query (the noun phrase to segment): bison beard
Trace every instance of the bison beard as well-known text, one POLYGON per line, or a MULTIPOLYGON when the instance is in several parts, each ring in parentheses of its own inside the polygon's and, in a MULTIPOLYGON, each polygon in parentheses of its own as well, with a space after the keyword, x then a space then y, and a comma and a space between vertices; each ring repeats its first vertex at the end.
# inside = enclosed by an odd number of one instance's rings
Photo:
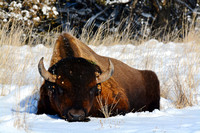
POLYGON ((101 108, 96 97, 101 97, 102 102, 106 101, 108 108, 115 104, 114 108, 111 115, 112 116, 119 114, 124 114, 128 112, 145 111, 152 111, 155 109, 159 109, 160 99, 160 90, 158 78, 154 72, 147 70, 143 71, 132 68, 118 60, 98 55, 86 45, 74 37, 67 33, 63 33, 58 39, 54 48, 54 52, 51 61, 51 66, 47 71, 44 66, 42 57, 38 65, 38 69, 40 74, 45 80, 40 89, 40 98, 38 102, 38 109, 37 114, 42 114, 44 113, 53 115, 58 114, 60 117, 69 121, 88 121, 88 116, 97 117, 104 117, 103 113, 99 111, 101 108))

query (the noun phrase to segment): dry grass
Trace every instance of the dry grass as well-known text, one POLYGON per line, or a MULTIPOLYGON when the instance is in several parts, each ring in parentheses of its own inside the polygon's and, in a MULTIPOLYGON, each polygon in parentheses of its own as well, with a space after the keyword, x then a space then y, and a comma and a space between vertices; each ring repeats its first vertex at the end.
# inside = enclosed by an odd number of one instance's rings
POLYGON ((81 39, 84 43, 92 45, 107 45, 124 44, 129 44, 135 39, 131 39, 131 34, 132 36, 131 29, 130 25, 129 25, 121 32, 119 32, 123 24, 126 19, 124 19, 115 29, 110 27, 110 21, 107 21, 107 22, 100 25, 100 26, 94 34, 92 30, 94 27, 93 25, 87 28, 85 26, 82 31, 83 31, 80 37, 80 41, 81 39))
POLYGON ((99 111, 103 113, 104 117, 107 118, 111 116, 112 115, 115 108, 120 100, 121 99, 117 100, 116 99, 117 95, 116 95, 112 104, 110 106, 108 103, 108 96, 106 99, 102 99, 104 98, 100 95, 101 96, 97 96, 96 99, 99 105, 100 109, 99 111))
MULTIPOLYGON (((157 39, 159 41, 166 43, 171 41, 176 42, 181 42, 187 39, 190 32, 185 32, 188 31, 193 31, 194 26, 186 26, 189 24, 183 24, 185 23, 181 24, 184 25, 185 29, 182 28, 178 30, 172 30, 168 32, 167 31, 167 24, 165 27, 159 28, 153 33, 150 33, 153 31, 149 30, 153 27, 146 22, 143 23, 143 24, 140 31, 130 23, 127 24, 127 19, 123 19, 120 24, 115 28, 110 27, 110 23, 109 19, 106 23, 101 24, 99 28, 94 34, 92 30, 94 28, 94 24, 89 27, 85 27, 82 29, 82 33, 80 37, 80 41, 81 40, 87 44, 94 45, 106 45, 125 44, 123 45, 129 44, 140 45, 149 40, 153 38, 157 39), (122 30, 123 25, 126 23, 127 26, 122 30)), ((76 31, 72 30, 70 31, 73 35, 77 35, 76 31)), ((174 26, 174 29, 176 29, 176 26, 174 26)))
MULTIPOLYGON (((45 53, 42 55, 48 54, 50 53, 47 51, 33 51, 28 47, 34 47, 35 44, 43 44, 47 47, 52 47, 55 42, 56 34, 51 33, 53 34, 48 33, 44 35, 38 35, 34 39, 34 34, 32 33, 32 29, 24 27, 21 26, 14 22, 13 24, 9 23, 2 25, 0 25, 0 57, 1 62, 0 63, 0 95, 3 96, 7 95, 13 91, 13 87, 14 87, 16 106, 12 107, 14 108, 13 115, 14 121, 13 125, 17 128, 21 128, 28 132, 30 126, 29 125, 26 120, 27 116, 26 109, 25 109, 24 113, 21 113, 21 107, 20 103, 23 98, 22 98, 21 94, 23 94, 22 90, 21 89, 23 86, 32 84, 33 86, 35 85, 34 89, 32 93, 32 94, 39 89, 39 85, 40 85, 42 81, 39 77, 34 79, 34 77, 30 77, 29 73, 33 72, 29 70, 31 66, 33 69, 38 69, 34 67, 37 66, 37 62, 39 62, 33 57, 37 57, 38 53, 45 53), (24 52, 20 51, 19 52, 19 47, 26 47, 25 49, 30 51, 26 53, 28 54, 21 54, 24 52)), ((48 55, 45 60, 50 60, 50 56, 48 55)))
MULTIPOLYGON (((25 63, 22 64, 18 62, 21 59, 17 60, 16 59, 16 55, 21 52, 17 48, 20 46, 24 46, 24 45, 33 47, 36 44, 44 44, 44 46, 49 47, 53 47, 54 44, 58 34, 56 33, 48 33, 44 35, 37 35, 37 37, 32 33, 32 29, 24 27, 21 26, 16 23, 8 23, 0 26, 0 47, 4 46, 0 52, 0 58, 1 62, 0 66, 1 72, 0 80, 0 84, 10 84, 14 81, 11 80, 13 76, 14 73, 20 70, 25 69, 26 69, 26 67, 29 63, 32 64, 32 60, 33 54, 36 54, 31 52, 31 53, 24 55, 27 57, 23 57, 25 63), (15 47, 16 49, 9 47, 6 47, 9 45, 15 47)), ((23 81, 19 81, 24 85, 26 81, 22 80, 23 81)), ((37 52, 40 53, 40 51, 37 52)))
MULTIPOLYGON (((198 41, 200 37, 199 34, 188 33, 193 35, 192 36, 192 41, 188 41, 189 37, 184 40, 185 43, 186 44, 182 46, 184 50, 182 54, 178 56, 172 55, 174 58, 174 63, 173 63, 168 67, 166 67, 166 72, 165 74, 163 70, 163 73, 160 79, 161 83, 161 95, 163 98, 170 99, 174 104, 176 108, 183 108, 189 106, 197 105, 199 104, 197 99, 198 99, 199 88, 200 80, 199 76, 200 70, 199 71, 200 65, 200 46, 199 41, 198 41)), ((178 54, 180 49, 177 49, 178 54)), ((190 31, 193 32, 195 31, 190 31)))

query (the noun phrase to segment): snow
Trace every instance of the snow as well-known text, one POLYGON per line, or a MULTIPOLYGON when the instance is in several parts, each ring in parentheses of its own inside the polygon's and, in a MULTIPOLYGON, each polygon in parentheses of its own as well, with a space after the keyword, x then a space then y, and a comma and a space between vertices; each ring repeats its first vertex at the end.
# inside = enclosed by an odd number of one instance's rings
POLYGON ((34 21, 40 21, 40 18, 38 17, 33 18, 34 21))
POLYGON ((38 6, 37 5, 33 5, 33 9, 38 10, 38 6))
POLYGON ((58 10, 54 7, 52 7, 45 5, 44 5, 42 9, 43 14, 47 16, 47 18, 49 18, 50 12, 54 12, 53 13, 55 16, 59 14, 57 11, 58 10))
POLYGON ((54 7, 52 7, 52 12, 53 10, 54 15, 58 15, 60 13, 58 13, 56 8, 54 7))
POLYGON ((12 1, 10 5, 17 8, 22 8, 22 4, 20 3, 15 2, 17 1, 13 1, 13 3, 12 1))
MULTIPOLYGON (((22 23, 30 25, 31 24, 36 21, 39 22, 42 20, 38 19, 39 18, 37 13, 39 12, 43 13, 40 15, 45 16, 48 18, 57 18, 55 17, 59 14, 55 6, 51 4, 55 3, 51 1, 45 1, 41 4, 42 3, 38 1, 40 0, 37 0, 33 2, 34 3, 28 2, 28 3, 33 5, 26 5, 26 3, 18 1, 20 2, 13 1, 9 4, 6 2, 0 2, 0 5, 8 6, 8 8, 9 12, 6 11, 6 9, 3 9, 0 13, 0 18, 1 18, 3 22, 7 22, 10 18, 14 18, 22 21, 22 23)), ((43 19, 45 19, 44 17, 43 19)))
POLYGON ((47 12, 52 9, 48 6, 46 5, 44 5, 42 9, 43 14, 47 15, 47 12))
POLYGON ((106 0, 106 4, 110 4, 119 3, 127 3, 131 0, 106 0))
POLYGON ((3 22, 7 22, 7 19, 3 19, 3 22))
POLYGON ((159 78, 161 86, 161 91, 168 87, 169 93, 167 98, 161 97, 161 110, 155 110, 152 112, 147 112, 129 113, 124 116, 119 115, 114 117, 106 118, 93 118, 88 122, 76 122, 70 123, 61 119, 56 116, 44 115, 36 115, 37 107, 37 102, 39 98, 39 92, 38 90, 43 81, 38 72, 37 68, 37 64, 41 57, 44 57, 44 64, 46 68, 48 68, 53 50, 40 44, 33 47, 27 46, 12 46, 4 45, 0 46, 0 51, 10 51, 10 55, 1 55, 0 58, 6 60, 6 68, 4 63, 0 64, 0 132, 12 133, 15 132, 32 132, 36 133, 49 132, 51 133, 56 132, 69 132, 71 133, 76 132, 89 133, 87 132, 128 133, 164 132, 169 133, 200 133, 200 62, 200 45, 197 45, 196 42, 184 43, 172 43, 172 42, 165 44, 156 40, 151 40, 138 46, 135 46, 131 44, 126 45, 100 46, 89 45, 94 51, 101 55, 112 57, 120 60, 137 69, 149 69, 155 71, 159 78), (176 79, 177 74, 184 91, 188 96, 191 92, 193 95, 192 102, 193 106, 181 109, 177 109, 175 105, 176 95, 175 97, 176 79), (12 79, 10 80, 5 83, 2 81, 5 79, 12 79), (13 73, 12 69, 17 72, 13 73))

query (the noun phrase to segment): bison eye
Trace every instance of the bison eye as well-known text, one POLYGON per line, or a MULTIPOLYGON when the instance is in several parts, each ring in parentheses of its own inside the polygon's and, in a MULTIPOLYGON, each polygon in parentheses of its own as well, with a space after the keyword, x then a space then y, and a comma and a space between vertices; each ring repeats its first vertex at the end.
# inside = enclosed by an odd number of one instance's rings
POLYGON ((90 95, 93 95, 94 94, 94 90, 92 90, 94 89, 90 90, 90 95))
POLYGON ((63 94, 63 89, 60 87, 58 87, 58 92, 59 94, 63 94))
POLYGON ((93 95, 95 92, 97 88, 97 86, 96 86, 90 89, 90 95, 93 95))

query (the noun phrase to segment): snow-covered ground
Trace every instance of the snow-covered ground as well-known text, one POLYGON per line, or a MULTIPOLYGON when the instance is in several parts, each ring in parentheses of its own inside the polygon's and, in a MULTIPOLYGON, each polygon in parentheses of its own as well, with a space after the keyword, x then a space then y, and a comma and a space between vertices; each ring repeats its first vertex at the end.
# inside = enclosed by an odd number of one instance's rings
POLYGON ((187 43, 172 43, 164 44, 155 40, 151 40, 138 46, 130 45, 98 46, 89 46, 99 54, 102 55, 116 58, 135 68, 142 69, 150 69, 156 72, 160 80, 162 96, 161 101, 161 110, 156 110, 153 112, 146 112, 130 113, 125 116, 119 116, 108 118, 91 118, 91 121, 87 122, 76 122, 70 123, 61 119, 56 116, 42 115, 36 115, 38 95, 38 89, 42 83, 42 79, 39 74, 37 68, 37 64, 41 56, 45 58, 44 62, 47 69, 52 53, 52 48, 48 48, 42 45, 38 45, 34 47, 26 46, 10 46, 4 45, 0 47, 0 51, 5 51, 0 53, 0 105, 0 132, 59 132, 105 132, 112 133, 121 132, 125 133, 144 132, 190 133, 200 133, 200 53, 200 45, 195 44, 195 42, 187 43), (181 88, 192 107, 188 107, 181 109, 177 109, 178 93, 177 88, 181 88))

